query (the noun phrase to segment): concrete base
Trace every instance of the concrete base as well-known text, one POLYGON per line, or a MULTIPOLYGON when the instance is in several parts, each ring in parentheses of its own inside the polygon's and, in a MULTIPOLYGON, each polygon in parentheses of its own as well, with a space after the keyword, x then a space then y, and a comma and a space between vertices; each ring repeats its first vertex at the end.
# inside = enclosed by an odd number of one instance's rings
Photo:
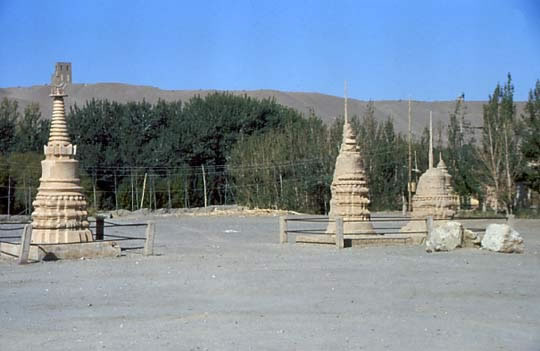
POLYGON ((400 229, 400 232, 404 234, 411 232, 426 233, 427 233, 427 228, 425 220, 415 220, 409 222, 400 229))
POLYGON ((295 242, 298 243, 322 244, 330 244, 335 245, 336 241, 335 236, 331 235, 297 235, 295 238, 295 242))
MULTIPOLYGON (((98 258, 105 257, 117 257, 121 255, 121 250, 119 244, 113 241, 92 241, 94 242, 63 244, 31 244, 28 259, 32 261, 43 261, 63 259, 98 258)), ((18 257, 20 252, 20 243, 0 243, 0 257, 18 257)))
MULTIPOLYGON (((355 218, 346 218, 346 216, 343 220, 343 233, 351 233, 346 235, 376 235, 372 222, 367 220, 365 221, 360 221, 355 218)), ((326 231, 327 234, 332 235, 336 232, 336 226, 335 222, 329 222, 326 231)))
MULTIPOLYGON (((421 245, 425 240, 425 234, 392 234, 390 235, 344 235, 345 247, 366 247, 389 246, 400 246, 421 245)), ((335 245, 336 243, 335 235, 298 235, 296 238, 296 243, 323 244, 335 245)))

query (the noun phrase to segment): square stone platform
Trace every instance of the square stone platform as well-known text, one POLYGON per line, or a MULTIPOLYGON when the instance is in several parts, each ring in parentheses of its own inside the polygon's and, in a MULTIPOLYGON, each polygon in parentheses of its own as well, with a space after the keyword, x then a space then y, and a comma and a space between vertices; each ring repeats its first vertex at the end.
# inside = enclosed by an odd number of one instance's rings
MULTIPOLYGON (((94 241, 92 242, 61 244, 31 244, 30 247, 28 259, 32 261, 44 261, 64 259, 97 258, 108 257, 119 257, 121 254, 121 249, 118 243, 114 241, 94 241)), ((20 249, 20 243, 10 243, 2 242, 0 245, 0 257, 19 257, 20 249)))
MULTIPOLYGON (((389 246, 404 246, 419 245, 425 241, 426 234, 398 234, 376 235, 360 235, 350 234, 348 235, 344 235, 344 247, 366 247, 389 246)), ((328 234, 326 235, 300 235, 296 236, 295 243, 318 244, 325 244, 336 245, 336 240, 335 235, 328 234)))

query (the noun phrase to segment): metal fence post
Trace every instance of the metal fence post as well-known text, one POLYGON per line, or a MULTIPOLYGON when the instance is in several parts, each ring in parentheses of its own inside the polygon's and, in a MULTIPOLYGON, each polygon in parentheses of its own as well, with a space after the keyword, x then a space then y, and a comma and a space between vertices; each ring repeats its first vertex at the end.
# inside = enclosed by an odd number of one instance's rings
POLYGON ((96 215, 96 240, 104 240, 104 218, 105 217, 96 215))
POLYGON ((143 256, 148 256, 153 255, 154 244, 155 232, 155 222, 153 221, 148 221, 147 224, 146 235, 146 239, 144 247, 143 256))
POLYGON ((343 218, 341 217, 337 217, 335 218, 336 236, 336 244, 339 250, 344 248, 344 225, 343 218))
POLYGON ((279 240, 280 244, 283 244, 288 242, 287 223, 287 217, 285 216, 280 216, 279 221, 280 231, 279 236, 279 240))
POLYGON ((24 228, 23 233, 21 239, 21 243, 20 252, 18 260, 18 264, 24 264, 28 263, 28 259, 30 247, 31 238, 32 234, 32 224, 28 224, 24 226, 24 228))

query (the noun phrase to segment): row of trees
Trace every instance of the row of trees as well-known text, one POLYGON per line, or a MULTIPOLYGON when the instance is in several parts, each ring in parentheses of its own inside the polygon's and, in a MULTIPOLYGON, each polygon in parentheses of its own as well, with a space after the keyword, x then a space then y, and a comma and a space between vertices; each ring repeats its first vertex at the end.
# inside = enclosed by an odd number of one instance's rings
MULTIPOLYGON (((330 189, 335 161, 341 143, 343 119, 338 118, 330 125, 326 125, 313 114, 305 117, 296 111, 278 104, 272 99, 260 100, 223 93, 217 93, 202 97, 197 96, 185 102, 134 102, 122 104, 105 100, 90 100, 83 107, 75 106, 68 113, 68 124, 73 143, 78 145, 78 158, 81 162, 81 179, 92 207, 103 209, 152 207, 187 207, 234 203, 256 207, 292 209, 305 212, 324 213, 329 210, 330 189)), ((509 75, 504 86, 497 85, 484 108, 484 124, 480 135, 474 133, 468 122, 463 97, 457 100, 455 108, 449 115, 445 136, 440 134, 436 152, 442 152, 453 178, 455 189, 465 204, 471 196, 486 202, 492 193, 492 208, 511 211, 516 205, 516 183, 526 183, 533 189, 539 192, 540 82, 532 89, 523 116, 517 116, 513 97, 514 89, 509 75)), ((48 132, 48 121, 40 119, 39 107, 31 104, 20 115, 16 102, 4 99, 0 104, 0 211, 6 214, 8 205, 12 213, 31 212, 30 200, 35 194, 41 170, 39 163, 48 132)), ((351 118, 364 158, 373 210, 399 209, 407 188, 407 137, 396 132, 391 117, 382 122, 375 119, 373 103, 368 103, 365 114, 351 118)), ((428 129, 413 140, 416 168, 424 171, 427 167, 428 129)))
POLYGON ((47 142, 50 120, 41 119, 39 104, 31 104, 27 106, 21 115, 17 102, 5 98, 0 101, 0 213, 7 213, 9 208, 21 213, 31 214, 31 203, 39 184, 40 170, 39 165, 43 155, 37 152, 43 149, 43 145, 47 142))

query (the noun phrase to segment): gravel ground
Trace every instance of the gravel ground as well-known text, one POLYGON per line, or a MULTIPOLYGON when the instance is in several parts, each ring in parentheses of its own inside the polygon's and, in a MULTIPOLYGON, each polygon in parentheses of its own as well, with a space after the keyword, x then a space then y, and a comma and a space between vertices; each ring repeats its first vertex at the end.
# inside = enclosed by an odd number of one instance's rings
MULTIPOLYGON (((278 245, 278 217, 194 216, 157 218, 155 256, 143 257, 138 249, 125 251, 122 258, 49 262, 19 266, 8 260, 0 261, 0 350, 237 350, 540 350, 540 220, 518 220, 515 227, 525 237, 525 254, 499 254, 480 250, 462 249, 448 253, 426 253, 422 247, 351 248, 340 251, 330 246, 278 245)), ((108 233, 143 236, 143 228, 107 228, 108 233)), ((115 220, 120 223, 134 221, 129 219, 115 220)))

